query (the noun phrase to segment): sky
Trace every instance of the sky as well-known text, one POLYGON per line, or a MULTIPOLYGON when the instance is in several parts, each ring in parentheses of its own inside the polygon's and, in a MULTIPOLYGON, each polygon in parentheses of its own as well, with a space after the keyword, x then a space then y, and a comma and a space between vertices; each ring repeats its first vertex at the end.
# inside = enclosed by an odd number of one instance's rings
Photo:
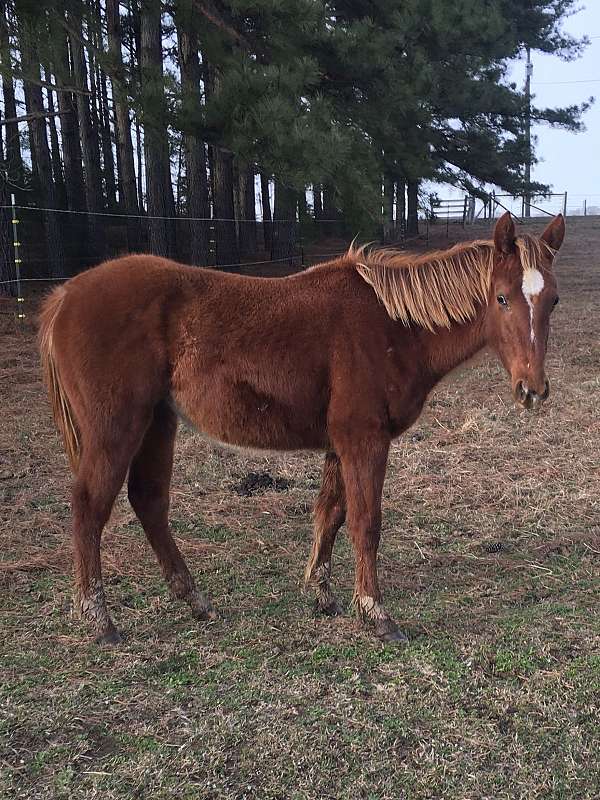
MULTIPOLYGON (((600 205, 600 0, 585 0, 580 11, 568 19, 563 26, 564 30, 578 37, 587 35, 591 41, 581 58, 571 62, 563 62, 558 57, 533 53, 532 58, 533 64, 532 91, 535 105, 539 107, 565 106, 586 100, 592 95, 599 99, 584 116, 586 130, 578 134, 542 126, 535 127, 533 131, 538 140, 536 151, 540 162, 532 169, 532 178, 546 184, 551 184, 556 192, 568 191, 568 203, 579 201, 585 196, 596 205, 600 205)), ((514 63, 512 78, 522 84, 525 78, 525 60, 514 63)))
MULTIPOLYGON (((567 193, 568 210, 572 213, 582 210, 584 198, 588 207, 596 207, 600 214, 600 0, 582 0, 579 11, 563 23, 563 30, 579 38, 586 34, 591 41, 581 58, 567 63, 556 56, 532 53, 533 70, 532 81, 533 103, 539 107, 562 107, 583 102, 593 95, 598 99, 584 116, 585 132, 575 133, 540 125, 532 129, 537 141, 535 150, 539 163, 532 168, 532 179, 551 186, 554 193, 567 193)), ((523 88, 525 80, 525 57, 513 63, 509 78, 523 88)), ((461 196, 465 193, 444 187, 435 187, 440 197, 461 196)), ((555 212, 561 209, 562 199, 554 198, 544 202, 544 207, 555 212)))

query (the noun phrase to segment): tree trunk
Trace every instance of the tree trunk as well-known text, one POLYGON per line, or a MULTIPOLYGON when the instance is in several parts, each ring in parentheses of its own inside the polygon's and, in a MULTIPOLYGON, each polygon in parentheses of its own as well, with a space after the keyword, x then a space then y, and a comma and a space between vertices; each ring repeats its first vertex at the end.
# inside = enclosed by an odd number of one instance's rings
MULTIPOLYGON (((56 197, 57 207, 62 208, 66 208, 66 191, 63 173, 63 168, 56 125, 56 118, 53 116, 48 116, 48 122, 50 137, 51 157, 53 174, 56 190, 56 197)), ((55 110, 52 90, 47 89, 47 100, 48 110, 52 115, 55 110)), ((51 76, 50 70, 46 67, 44 70, 46 80, 50 82, 51 76)))
POLYGON ((116 192, 115 165, 110 124, 110 115, 108 101, 107 79, 106 74, 103 70, 99 70, 100 92, 100 107, 101 111, 100 118, 101 142, 103 157, 105 182, 107 202, 109 208, 116 208, 116 192))
POLYGON ((304 189, 298 193, 298 220, 301 225, 305 225, 307 221, 309 216, 308 211, 308 207, 306 195, 306 190, 304 189))
POLYGON ((275 186, 275 202, 272 255, 272 260, 287 260, 291 262, 295 254, 297 225, 296 221, 297 193, 290 187, 277 180, 275 186))
POLYGON ((418 197, 419 181, 409 181, 407 183, 408 206, 407 225, 407 233, 410 237, 418 234, 418 197))
POLYGON ((31 164, 31 184, 29 198, 29 202, 39 203, 40 197, 40 183, 38 171, 35 146, 32 127, 28 123, 27 128, 27 134, 31 164))
POLYGON ((218 265, 233 264, 239 263, 239 254, 234 213, 234 181, 233 158, 232 154, 217 147, 212 147, 212 164, 213 202, 216 236, 216 261, 218 265))
POLYGON ((269 177, 264 173, 260 172, 261 190, 262 215, 263 221, 263 234, 265 251, 270 255, 272 246, 272 233, 273 227, 269 187, 269 177))
MULTIPOLYGON (((235 218, 235 186, 233 154, 216 144, 209 147, 214 225, 216 244, 216 265, 239 264, 239 251, 235 218)), ((211 64, 206 64, 204 72, 205 91, 208 99, 219 93, 220 76, 211 64)))
MULTIPOLYGON (((0 172, 0 241, 3 245, 0 249, 0 296, 12 296, 17 294, 17 286, 15 280, 13 249, 10 243, 10 231, 12 214, 8 206, 10 202, 10 193, 7 185, 5 172, 0 172)), ((0 164, 4 165, 4 153, 2 139, 0 135, 0 164)))
MULTIPOLYGON (((76 110, 76 103, 72 93, 62 91, 58 93, 58 106, 61 113, 60 119, 62 151, 67 205, 70 210, 82 211, 87 209, 82 163, 82 155, 78 120, 76 110)), ((62 84, 73 85, 74 79, 70 64, 68 42, 63 30, 57 29, 54 33, 56 45, 56 60, 54 64, 54 71, 62 84)))
POLYGON ((255 177, 254 168, 252 167, 240 168, 239 175, 239 206, 240 210, 239 219, 239 233, 240 251, 242 256, 255 256, 257 247, 256 224, 255 197, 255 177))
MULTIPOLYGON (((14 122, 4 125, 6 146, 4 157, 4 163, 6 168, 8 180, 16 187, 23 187, 25 178, 20 143, 20 137, 18 123, 14 122)), ((4 115, 6 119, 13 119, 17 117, 14 85, 11 77, 3 69, 2 80, 2 86, 4 105, 4 115)), ((0 52, 4 58, 8 58, 10 51, 10 45, 6 15, 6 0, 0 0, 0 52)), ((18 204, 22 204, 24 199, 24 193, 15 187, 14 191, 17 198, 18 204)), ((3 67, 9 68, 9 64, 3 63, 3 67)))
POLYGON ((326 220, 338 220, 338 209, 335 200, 335 188, 329 185, 325 185, 323 188, 323 213, 326 220))
POLYGON ((174 214, 174 203, 171 184, 169 150, 167 134, 167 113, 164 90, 161 18, 161 0, 142 0, 140 23, 140 51, 142 120, 144 128, 144 158, 146 170, 146 192, 148 216, 149 245, 150 251, 158 255, 167 256, 171 253, 169 227, 165 218, 174 214))
MULTIPOLYGON (((87 232, 85 244, 87 253, 86 257, 87 267, 103 259, 105 241, 100 232, 101 219, 96 215, 104 208, 101 174, 99 145, 88 94, 76 93, 75 99, 82 154, 85 201, 88 214, 86 218, 87 232)), ((89 91, 87 69, 83 47, 78 37, 82 36, 82 24, 79 9, 77 13, 67 12, 67 21, 77 35, 69 35, 72 70, 75 86, 80 89, 89 91)))
POLYGON ((186 183, 187 215, 195 220, 190 223, 190 262, 196 265, 207 265, 209 260, 209 229, 210 207, 208 193, 207 169, 205 145, 198 133, 202 123, 202 110, 200 100, 200 82, 201 74, 199 61, 197 36, 194 27, 192 3, 188 0, 180 0, 175 19, 177 28, 181 81, 182 109, 182 125, 186 183))
POLYGON ((121 48, 121 24, 119 10, 119 0, 106 0, 106 10, 108 37, 108 47, 114 70, 111 80, 115 120, 115 131, 117 147, 118 180, 119 190, 119 203, 122 213, 133 216, 127 220, 128 247, 131 252, 140 248, 140 237, 139 220, 134 218, 139 214, 138 198, 131 131, 131 122, 126 91, 124 87, 125 73, 121 48))
POLYGON ((396 216, 397 222, 404 237, 406 230, 406 183, 402 180, 398 180, 396 187, 396 216))
POLYGON ((394 191, 395 187, 393 179, 388 173, 385 173, 383 179, 383 230, 384 234, 383 239, 385 243, 391 242, 395 240, 394 221, 394 191))
MULTIPOLYGON (((47 137, 45 116, 39 116, 28 123, 39 183, 40 198, 44 207, 52 210, 57 207, 56 187, 53 180, 51 158, 47 137)), ((36 43, 30 34, 35 28, 28 4, 20 2, 16 4, 19 21, 21 61, 23 72, 35 81, 40 82, 40 62, 36 43)), ((49 273, 48 277, 67 277, 61 231, 57 213, 45 212, 44 217, 49 273)), ((34 82, 24 81, 24 92, 27 114, 38 114, 43 115, 45 111, 41 87, 34 82)))
POLYGON ((315 221, 320 221, 323 217, 322 190, 321 184, 313 184, 313 209, 315 221))
POLYGON ((330 185, 324 185, 323 190, 323 215, 324 219, 323 230, 323 234, 327 237, 333 237, 338 235, 338 228, 339 212, 336 201, 336 193, 334 187, 330 185))
MULTIPOLYGON (((107 205, 108 209, 116 209, 116 194, 115 163, 112 145, 112 138, 108 100, 107 79, 106 73, 93 52, 88 52, 91 77, 95 75, 95 79, 92 85, 95 101, 93 105, 96 128, 101 148, 104 185, 107 205)), ((104 48, 102 37, 102 6, 100 0, 88 0, 87 24, 87 35, 96 51, 102 52, 104 48)))
MULTIPOLYGON (((94 128, 89 99, 87 95, 80 92, 76 94, 76 101, 83 159, 86 203, 89 212, 96 212, 101 210, 103 206, 103 199, 98 139, 97 132, 94 128)), ((78 37, 82 35, 82 29, 81 18, 69 12, 68 17, 69 24, 78 36, 74 35, 70 36, 70 43, 73 67, 73 74, 76 87, 85 91, 89 91, 87 69, 83 47, 78 37)), ((90 220, 94 226, 96 221, 90 220)))
MULTIPOLYGON (((138 93, 141 85, 141 47, 140 14, 137 2, 127 1, 128 17, 130 61, 132 71, 135 75, 138 93)), ((137 165, 137 187, 138 205, 140 214, 144 214, 144 196, 142 176, 143 162, 140 115, 139 108, 134 111, 136 142, 136 148, 135 152, 137 165)))

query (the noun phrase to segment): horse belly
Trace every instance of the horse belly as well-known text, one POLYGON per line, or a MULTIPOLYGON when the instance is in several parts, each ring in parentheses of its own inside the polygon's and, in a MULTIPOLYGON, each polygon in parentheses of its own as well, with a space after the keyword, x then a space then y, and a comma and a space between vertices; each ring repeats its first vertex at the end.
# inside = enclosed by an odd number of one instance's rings
POLYGON ((261 391, 247 382, 216 379, 186 390, 173 392, 173 403, 180 416, 200 432, 212 439, 225 444, 242 448, 272 450, 325 449, 328 445, 325 422, 326 410, 320 407, 318 397, 305 394, 301 397, 284 399, 261 391))

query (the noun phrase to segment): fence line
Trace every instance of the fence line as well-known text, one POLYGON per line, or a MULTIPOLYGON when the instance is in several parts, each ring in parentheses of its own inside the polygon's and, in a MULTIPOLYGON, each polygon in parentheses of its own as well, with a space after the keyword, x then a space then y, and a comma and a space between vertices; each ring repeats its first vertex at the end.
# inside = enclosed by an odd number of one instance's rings
MULTIPOLYGON (((263 219, 247 219, 249 220, 226 218, 208 217, 202 218, 179 215, 180 216, 156 216, 144 214, 133 215, 115 212, 77 210, 41 207, 37 206, 25 206, 15 205, 16 209, 23 210, 74 215, 97 216, 125 219, 175 221, 218 222, 233 222, 237 223, 244 222, 260 224, 266 221, 263 219)), ((311 221, 321 223, 340 223, 340 219, 313 218, 311 221)), ((12 204, 0 205, 0 210, 13 208, 12 204)), ((277 222, 280 220, 271 220, 268 222, 277 222)))
POLYGON ((270 263, 277 269, 287 263, 291 270, 319 260, 333 259, 347 251, 339 240, 350 240, 343 220, 238 220, 227 218, 159 217, 101 212, 78 212, 42 207, 18 206, 11 196, 12 203, 0 204, 0 293, 16 301, 16 318, 23 319, 25 298, 41 285, 64 282, 74 275, 108 259, 138 252, 165 256, 184 263, 235 271, 264 273, 270 263), (333 246, 327 253, 316 245, 330 239, 333 246))
MULTIPOLYGON (((349 229, 344 219, 316 220, 311 216, 298 220, 238 220, 225 218, 159 217, 108 212, 90 212, 18 206, 11 194, 11 204, 0 204, 0 293, 15 298, 17 305, 17 317, 22 318, 24 294, 29 286, 68 280, 72 276, 105 260, 134 252, 143 252, 166 256, 187 263, 232 270, 265 272, 261 269, 269 264, 300 267, 317 260, 334 258, 347 252, 347 247, 316 253, 310 249, 329 238, 333 247, 352 240, 355 231, 349 229)), ((556 213, 543 203, 537 203, 539 196, 550 203, 561 198, 561 210, 568 211, 567 193, 528 197, 490 194, 483 200, 468 196, 439 202, 447 204, 447 215, 441 215, 442 207, 433 203, 420 209, 426 228, 425 234, 407 238, 405 227, 396 221, 371 229, 379 233, 367 238, 389 244, 397 242, 404 246, 424 238, 428 243, 430 225, 445 224, 449 238, 450 222, 462 222, 464 227, 478 219, 492 220, 500 209, 512 212, 516 204, 536 210, 536 216, 556 213), (453 220, 449 215, 454 208, 458 213, 453 220), (475 202, 482 204, 476 214, 475 202)), ((583 211, 587 211, 587 201, 583 200, 583 211)))

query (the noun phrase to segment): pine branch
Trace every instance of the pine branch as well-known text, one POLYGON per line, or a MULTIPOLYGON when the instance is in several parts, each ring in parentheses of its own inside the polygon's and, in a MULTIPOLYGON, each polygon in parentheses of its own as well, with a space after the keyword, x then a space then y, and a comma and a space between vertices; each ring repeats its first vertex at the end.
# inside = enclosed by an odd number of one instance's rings
POLYGON ((18 71, 11 67, 7 72, 13 80, 19 80, 27 83, 45 88, 55 92, 66 92, 76 94, 80 94, 90 96, 91 92, 72 85, 57 85, 47 81, 28 76, 19 70, 18 71))
POLYGON ((0 127, 13 123, 18 123, 27 122, 35 119, 62 116, 73 113, 69 111, 55 111, 51 112, 36 112, 8 119, 0 119, 0 127))
POLYGON ((244 46, 247 49, 251 49, 245 37, 223 19, 210 0, 193 0, 193 6, 213 24, 228 35, 231 38, 239 44, 244 46))

